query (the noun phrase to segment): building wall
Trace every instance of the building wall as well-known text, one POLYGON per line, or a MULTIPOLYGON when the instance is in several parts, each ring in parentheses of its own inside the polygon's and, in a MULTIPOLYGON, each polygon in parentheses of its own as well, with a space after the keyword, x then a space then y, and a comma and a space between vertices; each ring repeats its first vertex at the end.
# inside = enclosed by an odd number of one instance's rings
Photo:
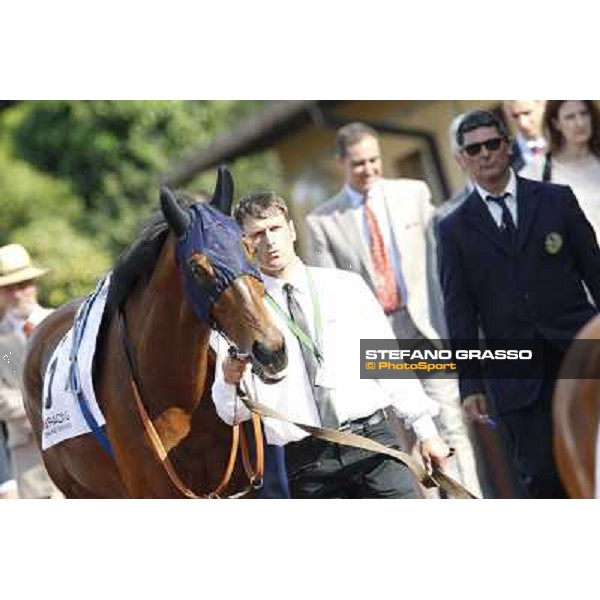
MULTIPOLYGON (((276 145, 274 149, 278 154, 284 169, 290 193, 292 215, 299 226, 300 246, 303 247, 302 223, 306 214, 315 206, 327 199, 341 187, 342 175, 334 156, 335 127, 310 125, 276 145)), ((403 127, 427 131, 435 140, 441 160, 443 172, 452 194, 462 187, 464 179, 451 154, 448 136, 448 127, 455 116, 476 108, 498 108, 500 101, 405 100, 401 101, 354 101, 341 104, 334 112, 335 117, 370 122, 385 121, 403 127)), ((441 179, 425 143, 422 139, 409 136, 382 134, 381 140, 384 174, 388 177, 415 177, 425 179, 430 186, 434 203, 439 204, 447 199, 441 183, 441 179)))

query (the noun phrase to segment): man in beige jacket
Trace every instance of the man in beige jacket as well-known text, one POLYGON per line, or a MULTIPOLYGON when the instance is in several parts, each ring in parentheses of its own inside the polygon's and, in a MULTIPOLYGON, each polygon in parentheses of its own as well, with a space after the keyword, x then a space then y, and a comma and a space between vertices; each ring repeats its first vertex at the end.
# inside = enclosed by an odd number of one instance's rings
POLYGON ((60 493, 50 479, 45 468, 30 425, 26 415, 22 397, 21 374, 25 357, 26 341, 32 330, 38 324, 49 314, 50 310, 40 306, 37 301, 36 279, 48 270, 33 266, 29 255, 23 246, 16 244, 11 244, 0 248, 0 298, 7 310, 0 324, 0 354, 3 358, 0 362, 0 420, 5 422, 8 435, 8 442, 18 489, 19 496, 23 498, 43 498, 60 497, 60 493))

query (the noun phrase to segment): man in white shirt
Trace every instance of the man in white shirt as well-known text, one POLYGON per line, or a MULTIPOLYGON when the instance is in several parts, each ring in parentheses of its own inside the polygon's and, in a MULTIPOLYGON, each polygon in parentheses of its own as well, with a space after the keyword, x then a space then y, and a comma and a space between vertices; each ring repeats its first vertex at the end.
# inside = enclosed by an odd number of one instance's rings
POLYGON ((61 497, 60 493, 48 476, 24 408, 20 380, 25 356, 26 342, 34 327, 40 323, 51 311, 39 305, 37 301, 36 279, 48 271, 32 265, 30 257, 25 248, 18 244, 11 244, 0 248, 0 295, 6 308, 6 313, 0 324, 0 353, 3 357, 0 367, 0 420, 5 421, 8 434, 8 441, 20 497, 25 498, 38 498, 61 497))
MULTIPOLYGON (((334 267, 359 274, 377 297, 397 338, 413 341, 414 348, 435 350, 436 344, 432 341, 441 338, 432 321, 433 311, 437 308, 440 314, 441 296, 435 299, 433 294, 441 292, 427 249, 427 235, 434 210, 428 185, 423 181, 405 178, 391 179, 384 177, 382 151, 377 132, 365 124, 356 122, 346 125, 338 130, 336 138, 336 154, 344 179, 344 186, 334 197, 314 209, 306 218, 307 233, 310 244, 307 262, 322 267, 334 267)), ((477 495, 481 495, 474 453, 461 412, 458 387, 455 378, 449 377, 423 378, 422 383, 428 396, 440 405, 440 421, 446 440, 455 448, 456 454, 449 467, 450 474, 477 495)), ((414 441, 410 435, 403 442, 410 448, 414 441)))
MULTIPOLYGON (((287 378, 276 384, 267 386, 251 376, 247 363, 228 357, 226 345, 221 342, 218 351, 213 397, 218 414, 229 424, 249 419, 250 413, 236 398, 235 387, 241 380, 260 402, 278 411, 291 421, 314 426, 326 426, 359 434, 387 445, 395 445, 395 439, 383 409, 390 404, 413 430, 420 442, 420 450, 427 466, 433 462, 443 468, 450 450, 439 436, 432 419, 438 412, 437 404, 428 399, 417 379, 379 380, 361 379, 359 365, 360 339, 395 339, 394 334, 376 299, 359 276, 339 270, 304 266, 294 251, 296 233, 284 201, 273 193, 264 193, 242 198, 235 217, 244 230, 258 261, 267 293, 265 304, 285 337, 289 362, 287 378)), ((265 417, 264 422, 267 443, 284 447, 291 495, 298 498, 371 497, 415 498, 421 495, 407 468, 389 457, 308 437, 303 430, 287 422, 265 417)))

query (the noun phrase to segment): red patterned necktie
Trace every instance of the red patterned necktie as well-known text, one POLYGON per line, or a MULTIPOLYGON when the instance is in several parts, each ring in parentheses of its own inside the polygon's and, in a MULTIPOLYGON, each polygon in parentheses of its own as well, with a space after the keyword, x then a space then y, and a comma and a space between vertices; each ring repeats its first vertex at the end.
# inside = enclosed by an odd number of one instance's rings
POLYGON ((402 302, 392 267, 389 253, 385 245, 382 233, 372 207, 373 197, 369 189, 365 194, 364 199, 364 204, 365 216, 370 236, 370 250, 375 276, 375 289, 377 297, 386 314, 391 313, 398 309, 402 302))
POLYGON ((23 332, 27 338, 30 336, 35 326, 35 325, 28 320, 27 319, 23 325, 23 332))

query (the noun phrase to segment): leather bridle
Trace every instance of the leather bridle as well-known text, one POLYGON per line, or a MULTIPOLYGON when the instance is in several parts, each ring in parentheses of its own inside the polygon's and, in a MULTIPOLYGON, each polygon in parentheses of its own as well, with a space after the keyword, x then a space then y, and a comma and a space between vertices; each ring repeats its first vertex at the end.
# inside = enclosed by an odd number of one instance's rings
POLYGON ((193 499, 222 498, 239 498, 262 486, 264 474, 264 445, 261 422, 261 417, 269 417, 290 423, 316 438, 329 442, 351 446, 386 455, 405 465, 423 486, 428 488, 439 487, 456 499, 477 499, 477 497, 454 479, 434 466, 432 472, 428 473, 424 466, 407 453, 384 445, 360 435, 293 422, 277 411, 252 399, 247 390, 242 390, 238 387, 237 396, 251 413, 256 452, 254 469, 251 465, 249 447, 243 430, 238 423, 232 426, 232 441, 229 459, 221 480, 214 490, 202 495, 196 494, 179 478, 169 458, 166 450, 144 406, 141 395, 140 379, 133 358, 124 312, 119 307, 118 314, 119 335, 131 374, 131 382, 137 408, 152 448, 174 486, 184 497, 193 499), (240 492, 227 496, 223 495, 229 484, 234 470, 239 448, 242 452, 242 461, 250 484, 240 492))
MULTIPOLYGON (((253 413, 252 418, 253 433, 255 441, 255 456, 254 467, 251 463, 249 447, 244 430, 239 424, 232 427, 232 435, 230 453, 226 468, 220 481, 212 491, 199 495, 190 489, 177 474, 159 435, 143 403, 141 391, 141 381, 134 360, 130 341, 127 331, 126 316, 120 307, 117 312, 119 335, 121 343, 131 375, 131 383, 137 409, 143 424, 150 446, 164 469, 170 481, 183 497, 194 499, 209 499, 226 497, 231 498, 239 498, 262 486, 264 474, 264 446, 261 422, 258 414, 253 413), (239 449, 241 449, 242 462, 249 482, 248 486, 241 491, 229 496, 223 496, 229 484, 235 467, 239 449)), ((244 399, 244 393, 238 392, 240 398, 244 399)))

